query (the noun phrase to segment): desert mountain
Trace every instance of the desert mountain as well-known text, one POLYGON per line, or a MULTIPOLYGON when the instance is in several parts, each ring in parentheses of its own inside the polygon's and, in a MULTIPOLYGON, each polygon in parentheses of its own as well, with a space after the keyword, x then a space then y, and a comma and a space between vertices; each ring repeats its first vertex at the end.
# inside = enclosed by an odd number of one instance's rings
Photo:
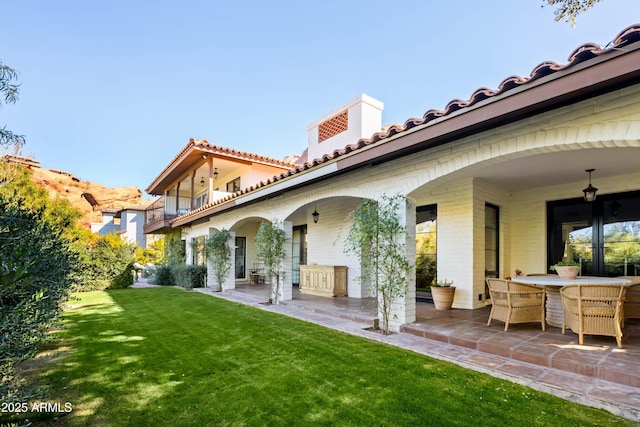
POLYGON ((101 211, 107 209, 118 209, 134 207, 144 207, 149 205, 151 201, 142 199, 142 191, 134 186, 130 186, 111 188, 104 185, 81 180, 67 172, 54 169, 42 168, 35 162, 30 165, 33 172, 32 179, 37 185, 46 189, 50 197, 67 199, 73 206, 82 212, 84 216, 81 220, 82 224, 88 228, 92 222, 102 222, 101 211))

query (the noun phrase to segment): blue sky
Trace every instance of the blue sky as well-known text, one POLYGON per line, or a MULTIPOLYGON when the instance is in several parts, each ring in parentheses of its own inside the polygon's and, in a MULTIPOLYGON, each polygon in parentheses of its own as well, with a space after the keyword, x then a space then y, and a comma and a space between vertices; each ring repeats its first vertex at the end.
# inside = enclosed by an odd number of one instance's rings
POLYGON ((19 102, 0 108, 0 125, 27 137, 23 154, 35 157, 45 167, 67 170, 82 179, 112 186, 134 185, 144 190, 192 136, 215 144, 278 158, 305 150, 307 124, 363 92, 385 103, 383 123, 401 123, 432 108, 442 108, 453 98, 467 99, 479 87, 495 88, 510 75, 528 76, 533 67, 548 59, 564 64, 573 49, 587 41, 607 45, 623 28, 640 21, 640 0, 604 0, 578 18, 575 26, 554 20, 552 7, 541 8, 541 0, 381 1, 243 1, 74 1, 4 1, 0 61, 20 72, 21 92, 19 102))

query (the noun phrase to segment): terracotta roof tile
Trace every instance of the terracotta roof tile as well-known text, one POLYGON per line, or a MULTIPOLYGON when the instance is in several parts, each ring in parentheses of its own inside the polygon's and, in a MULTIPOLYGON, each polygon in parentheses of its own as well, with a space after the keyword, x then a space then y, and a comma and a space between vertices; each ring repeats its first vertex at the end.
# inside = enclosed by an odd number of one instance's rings
POLYGON ((422 118, 408 118, 405 123, 390 126, 381 132, 377 132, 369 138, 363 138, 341 149, 337 149, 320 157, 292 167, 288 170, 273 178, 237 192, 210 205, 206 205, 179 218, 183 219, 214 206, 222 204, 240 195, 254 191, 288 177, 315 167, 334 159, 377 143, 418 126, 426 124, 436 119, 447 116, 453 113, 527 84, 538 79, 572 67, 580 63, 640 40, 640 24, 633 24, 620 32, 611 43, 603 48, 593 43, 586 43, 578 47, 570 54, 566 65, 560 65, 552 61, 545 61, 533 68, 529 77, 511 76, 505 79, 499 84, 497 89, 491 89, 483 87, 474 91, 469 100, 455 99, 449 102, 443 110, 431 109, 425 112, 422 118))
POLYGON ((164 175, 168 171, 191 149, 195 149, 216 155, 254 162, 284 168, 291 168, 295 164, 287 162, 264 156, 248 152, 241 151, 212 144, 205 140, 199 140, 191 137, 189 141, 162 171, 153 181, 154 183, 164 175))

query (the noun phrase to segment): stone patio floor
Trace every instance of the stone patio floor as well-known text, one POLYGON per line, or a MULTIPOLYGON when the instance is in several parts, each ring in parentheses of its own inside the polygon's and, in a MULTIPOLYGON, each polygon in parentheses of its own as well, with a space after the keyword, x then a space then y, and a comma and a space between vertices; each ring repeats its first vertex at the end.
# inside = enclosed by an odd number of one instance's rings
POLYGON ((240 287, 222 292, 214 292, 209 288, 201 288, 196 291, 307 321, 347 333, 396 346, 524 385, 571 401, 605 410, 628 419, 640 422, 640 319, 626 320, 622 349, 618 349, 614 337, 585 336, 585 346, 578 345, 578 335, 569 330, 563 336, 560 328, 548 326, 545 333, 537 324, 519 324, 510 326, 509 331, 504 333, 504 323, 495 320, 487 327, 489 309, 436 311, 432 303, 417 303, 417 322, 403 326, 400 332, 386 335, 368 329, 376 323, 374 299, 328 298, 300 294, 295 286, 292 300, 283 302, 279 305, 264 304, 267 299, 267 286, 259 285, 240 287))

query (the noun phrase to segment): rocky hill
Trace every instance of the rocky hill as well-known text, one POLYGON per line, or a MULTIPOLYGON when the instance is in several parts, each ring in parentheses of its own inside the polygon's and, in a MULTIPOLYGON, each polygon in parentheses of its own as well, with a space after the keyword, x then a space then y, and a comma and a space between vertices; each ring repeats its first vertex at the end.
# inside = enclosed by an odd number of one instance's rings
POLYGON ((152 201, 142 199, 142 191, 135 186, 131 186, 111 188, 104 185, 81 180, 68 172, 40 167, 35 163, 30 166, 33 172, 32 179, 35 183, 48 191, 51 198, 57 197, 67 199, 73 206, 81 211, 85 215, 81 221, 83 225, 89 228, 91 222, 102 222, 101 211, 105 209, 120 209, 126 207, 145 207, 152 201))

